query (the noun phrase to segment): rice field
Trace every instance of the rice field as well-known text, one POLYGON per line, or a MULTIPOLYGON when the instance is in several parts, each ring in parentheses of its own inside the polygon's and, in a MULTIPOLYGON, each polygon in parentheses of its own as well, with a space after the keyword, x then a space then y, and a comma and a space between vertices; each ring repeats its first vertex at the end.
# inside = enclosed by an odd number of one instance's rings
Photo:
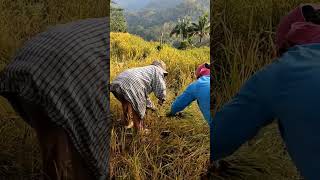
MULTIPOLYGON (((151 129, 151 134, 145 137, 136 135, 132 130, 126 130, 119 125, 119 121, 122 117, 122 111, 121 104, 111 94, 111 109, 114 119, 114 127, 112 132, 111 153, 111 175, 116 179, 139 179, 143 180, 152 179, 198 179, 201 174, 205 172, 209 156, 209 128, 195 102, 189 107, 185 111, 182 116, 171 118, 164 116, 169 110, 174 98, 184 90, 188 84, 195 80, 194 75, 195 68, 200 64, 210 61, 210 49, 206 47, 187 50, 178 50, 166 45, 159 52, 156 48, 159 43, 153 42, 147 42, 136 36, 125 33, 111 33, 111 80, 118 74, 124 70, 129 68, 150 65, 154 59, 161 59, 166 63, 169 74, 166 80, 167 86, 168 99, 162 108, 157 105, 158 112, 148 112, 145 121, 148 128, 151 129)), ((156 99, 152 94, 151 98, 156 105, 156 99)))

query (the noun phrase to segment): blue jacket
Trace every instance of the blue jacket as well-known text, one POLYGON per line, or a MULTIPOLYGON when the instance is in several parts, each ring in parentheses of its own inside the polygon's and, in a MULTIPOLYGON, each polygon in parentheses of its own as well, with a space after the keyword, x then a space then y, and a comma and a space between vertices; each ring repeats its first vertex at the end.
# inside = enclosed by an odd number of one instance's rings
POLYGON ((299 170, 306 180, 320 180, 320 105, 320 44, 310 44, 292 47, 276 61, 262 69, 250 78, 230 102, 225 105, 213 118, 212 123, 210 127, 211 131, 211 160, 218 160, 232 153, 248 140, 255 136, 262 127, 270 123, 275 119, 278 119, 281 135, 285 142, 290 155, 299 170))
POLYGON ((210 120, 210 76, 202 76, 194 82, 189 85, 186 89, 173 103, 171 109, 171 113, 174 114, 183 110, 184 109, 194 101, 197 100, 197 102, 202 113, 204 117, 209 124, 210 120))

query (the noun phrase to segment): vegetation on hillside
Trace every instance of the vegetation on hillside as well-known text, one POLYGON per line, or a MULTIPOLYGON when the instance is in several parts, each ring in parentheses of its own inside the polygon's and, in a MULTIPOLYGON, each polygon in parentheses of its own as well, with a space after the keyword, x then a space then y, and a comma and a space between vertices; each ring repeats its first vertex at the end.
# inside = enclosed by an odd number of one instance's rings
MULTIPOLYGON (((254 73, 267 64, 272 62, 273 43, 276 27, 279 22, 281 17, 300 4, 304 2, 320 2, 320 1, 292 0, 257 0, 253 1, 239 0, 216 0, 211 5, 211 46, 213 50, 211 56, 213 62, 216 70, 213 72, 211 97, 213 105, 212 109, 214 113, 235 94, 246 80, 254 73)), ((249 143, 244 144, 236 153, 225 159, 230 162, 232 168, 225 171, 223 177, 215 177, 212 179, 235 180, 269 180, 271 179, 298 180, 300 175, 296 169, 286 151, 282 141, 276 124, 272 124, 261 131, 254 140, 249 143)))
POLYGON ((141 9, 148 5, 152 0, 114 0, 115 3, 119 5, 123 8, 129 11, 136 11, 141 9))
MULTIPOLYGON (((186 86, 194 80, 194 71, 198 65, 205 62, 209 62, 210 50, 208 47, 197 48, 186 50, 178 50, 170 46, 165 44, 159 52, 156 48, 159 43, 153 42, 146 42, 140 37, 125 33, 111 33, 111 80, 122 71, 129 68, 143 66, 151 64, 154 59, 161 59, 166 63, 169 74, 166 79, 168 99, 163 107, 157 107, 158 112, 148 112, 145 120, 146 126, 152 130, 151 134, 146 137, 141 137, 137 135, 131 130, 125 130, 119 125, 119 121, 122 117, 122 108, 120 103, 111 94, 111 109, 115 121, 114 128, 112 132, 111 153, 111 175, 117 179, 197 179, 205 170, 208 159, 209 147, 209 133, 208 126, 198 108, 196 102, 186 109, 182 116, 169 118, 164 115, 169 111, 171 103, 178 94, 185 90, 186 86)), ((152 101, 157 102, 155 97, 151 96, 152 101)))
MULTIPOLYGON (((64 23, 79 19, 108 16, 110 0, 100 0, 90 1, 82 0, 70 0, 66 1, 60 0, 21 0, 17 1, 7 0, 0 0, 0 71, 10 62, 11 58, 17 50, 27 40, 33 36, 49 27, 59 23, 64 23)), ((16 114, 4 98, 0 97, 0 179, 12 180, 15 179, 19 180, 21 179, 25 180, 38 179, 41 173, 41 161, 38 143, 33 130, 16 114)))
POLYGON ((187 18, 179 19, 177 24, 175 26, 170 33, 170 37, 174 36, 179 37, 181 38, 180 46, 179 44, 178 49, 186 49, 187 46, 194 46, 194 41, 195 37, 198 37, 199 41, 199 45, 201 45, 202 41, 204 38, 209 36, 210 25, 209 21, 208 16, 209 15, 205 14, 201 16, 199 16, 198 22, 191 22, 191 18, 187 18))
POLYGON ((116 3, 112 3, 110 9, 110 31, 113 32, 127 32, 127 24, 124 13, 124 9, 121 8, 116 5, 114 4, 116 3))
MULTIPOLYGON (((162 1, 155 1, 144 8, 136 12, 127 11, 126 17, 128 24, 128 31, 129 33, 138 35, 146 40, 158 41, 162 33, 164 34, 163 38, 167 43, 174 44, 178 41, 179 43, 179 39, 170 37, 170 32, 176 25, 178 19, 182 19, 188 16, 191 18, 191 21, 198 21, 199 16, 203 16, 204 14, 209 12, 209 0, 182 0, 169 3, 162 3, 162 1), (163 9, 161 5, 156 5, 160 3, 168 7, 163 9)), ((208 45, 208 38, 205 38, 203 44, 208 45)))

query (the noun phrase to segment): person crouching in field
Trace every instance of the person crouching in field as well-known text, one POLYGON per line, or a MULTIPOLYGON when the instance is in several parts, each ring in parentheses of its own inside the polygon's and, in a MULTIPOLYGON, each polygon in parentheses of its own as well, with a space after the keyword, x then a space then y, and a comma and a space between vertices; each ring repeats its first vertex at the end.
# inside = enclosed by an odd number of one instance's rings
MULTIPOLYGON (((247 141, 254 137, 261 128, 277 119, 282 137, 286 145, 288 152, 304 179, 309 180, 316 180, 320 179, 320 150, 320 113, 319 109, 320 95, 320 4, 316 5, 301 5, 293 10, 281 20, 276 32, 277 59, 272 64, 268 65, 261 70, 255 73, 243 86, 231 101, 225 105, 218 111, 213 119, 211 127, 211 161, 217 161, 231 154, 247 141)), ((213 168, 217 170, 217 166, 213 168)))
POLYGON ((166 70, 166 66, 164 62, 159 60, 155 60, 152 64, 148 66, 129 69, 121 73, 112 81, 111 85, 110 90, 114 95, 122 104, 123 113, 125 124, 125 128, 130 128, 134 127, 138 132, 143 134, 147 134, 151 131, 145 128, 143 120, 145 116, 146 110, 148 108, 154 109, 154 105, 149 98, 148 95, 153 92, 159 100, 158 102, 161 106, 166 99, 166 88, 165 77, 168 73, 166 70))
POLYGON ((210 124, 211 117, 210 110, 210 65, 206 63, 198 66, 195 73, 197 80, 190 84, 182 94, 178 97, 176 99, 173 103, 171 107, 171 111, 166 115, 170 116, 174 116, 177 113, 183 110, 188 106, 194 101, 196 100, 203 115, 208 124, 210 124))
POLYGON ((100 180, 109 178, 109 146, 112 123, 110 116, 108 85, 109 79, 108 74, 109 48, 108 44, 109 34, 109 27, 108 18, 93 18, 73 22, 52 27, 45 32, 39 34, 29 40, 17 53, 14 59, 0 74, 0 95, 5 97, 26 122, 35 129, 42 154, 44 174, 44 179, 58 180, 100 180))

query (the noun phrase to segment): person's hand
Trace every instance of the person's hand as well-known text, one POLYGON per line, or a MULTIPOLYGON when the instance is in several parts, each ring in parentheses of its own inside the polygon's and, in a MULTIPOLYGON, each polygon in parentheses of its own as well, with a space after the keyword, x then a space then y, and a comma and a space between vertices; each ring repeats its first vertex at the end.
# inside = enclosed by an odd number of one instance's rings
POLYGON ((169 112, 165 114, 167 115, 165 116, 170 117, 183 118, 186 116, 181 112, 178 112, 174 114, 171 112, 169 112))
POLYGON ((229 169, 231 166, 227 161, 223 160, 218 160, 220 161, 211 161, 208 166, 207 174, 205 176, 209 178, 211 178, 209 177, 219 176, 229 169))
POLYGON ((158 110, 154 107, 147 106, 147 109, 149 109, 154 112, 158 110))
POLYGON ((156 108, 148 96, 146 103, 147 109, 149 109, 153 111, 156 111, 156 108))
POLYGON ((174 114, 170 111, 171 112, 167 112, 166 115, 166 117, 172 117, 176 115, 174 114))
POLYGON ((218 161, 211 161, 208 167, 208 173, 218 174, 217 173, 219 168, 219 164, 218 161))
POLYGON ((206 172, 202 174, 200 179, 203 180, 209 180, 213 178, 213 176, 217 175, 218 173, 218 167, 217 167, 218 165, 216 164, 219 164, 213 161, 210 161, 209 163, 208 161, 207 170, 206 172))
POLYGON ((158 102, 158 103, 161 107, 165 101, 165 99, 159 99, 158 102))

